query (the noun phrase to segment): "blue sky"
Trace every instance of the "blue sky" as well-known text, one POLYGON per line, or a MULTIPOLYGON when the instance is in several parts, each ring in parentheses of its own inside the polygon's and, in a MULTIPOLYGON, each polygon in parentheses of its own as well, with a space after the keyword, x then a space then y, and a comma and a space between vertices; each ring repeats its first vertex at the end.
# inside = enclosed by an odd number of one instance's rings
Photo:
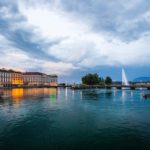
POLYGON ((150 4, 149 0, 106 0, 108 1, 100 0, 37 0, 0 0, 0 54, 1 52, 0 65, 1 68, 11 68, 22 71, 39 71, 50 74, 58 74, 60 82, 79 82, 82 75, 89 72, 96 72, 105 77, 105 76, 110 75, 115 80, 121 80, 121 71, 122 65, 126 70, 129 81, 140 76, 150 76, 150 4))

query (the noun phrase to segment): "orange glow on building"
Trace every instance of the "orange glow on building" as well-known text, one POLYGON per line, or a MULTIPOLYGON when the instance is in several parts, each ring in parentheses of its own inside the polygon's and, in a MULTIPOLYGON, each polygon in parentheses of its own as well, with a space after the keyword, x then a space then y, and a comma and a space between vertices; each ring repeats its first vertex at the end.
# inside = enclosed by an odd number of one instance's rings
POLYGON ((11 80, 12 78, 11 83, 13 85, 23 85, 23 74, 20 72, 12 72, 11 76, 12 76, 11 80))
POLYGON ((43 73, 37 72, 25 72, 25 73, 12 70, 0 69, 0 87, 21 87, 21 85, 28 86, 53 86, 57 87, 57 75, 48 75, 43 73))
POLYGON ((23 85, 23 79, 12 79, 11 84, 14 85, 23 85))

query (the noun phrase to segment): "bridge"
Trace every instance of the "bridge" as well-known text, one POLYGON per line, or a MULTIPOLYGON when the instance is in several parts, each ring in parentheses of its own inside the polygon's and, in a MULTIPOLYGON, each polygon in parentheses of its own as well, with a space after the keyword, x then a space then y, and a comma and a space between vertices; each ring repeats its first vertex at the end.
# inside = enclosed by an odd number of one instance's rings
POLYGON ((114 88, 119 89, 128 89, 133 90, 137 89, 142 88, 149 90, 150 90, 150 85, 134 85, 130 84, 132 85, 106 85, 105 87, 108 89, 114 88))
POLYGON ((123 89, 127 89, 134 90, 141 88, 145 88, 144 89, 150 90, 150 85, 127 85, 129 86, 123 85, 112 85, 114 84, 110 85, 102 85, 104 86, 100 85, 87 85, 77 84, 79 85, 75 84, 77 85, 67 86, 73 89, 92 89, 96 88, 103 89, 111 89, 115 88, 116 89, 121 89, 119 90, 123 89))

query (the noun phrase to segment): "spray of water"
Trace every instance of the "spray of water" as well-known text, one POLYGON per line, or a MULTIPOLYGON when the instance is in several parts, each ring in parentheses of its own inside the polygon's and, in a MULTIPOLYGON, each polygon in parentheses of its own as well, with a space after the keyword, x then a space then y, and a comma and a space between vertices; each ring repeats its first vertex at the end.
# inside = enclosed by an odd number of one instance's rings
POLYGON ((127 77, 124 69, 122 67, 122 85, 128 86, 129 85, 127 77))

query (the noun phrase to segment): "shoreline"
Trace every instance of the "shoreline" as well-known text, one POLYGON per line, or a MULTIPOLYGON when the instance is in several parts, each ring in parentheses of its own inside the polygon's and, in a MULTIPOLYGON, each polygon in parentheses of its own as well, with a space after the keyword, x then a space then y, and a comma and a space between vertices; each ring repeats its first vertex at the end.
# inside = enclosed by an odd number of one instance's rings
POLYGON ((114 85, 84 85, 80 84, 82 85, 68 85, 64 86, 60 85, 54 86, 20 86, 4 87, 0 87, 0 90, 9 89, 24 88, 24 89, 31 88, 72 88, 70 89, 75 90, 90 89, 111 89, 115 88, 116 89, 121 89, 119 90, 124 89, 126 89, 135 90, 139 88, 144 89, 144 88, 148 90, 150 90, 150 86, 136 86, 130 85, 130 86, 114 85))

